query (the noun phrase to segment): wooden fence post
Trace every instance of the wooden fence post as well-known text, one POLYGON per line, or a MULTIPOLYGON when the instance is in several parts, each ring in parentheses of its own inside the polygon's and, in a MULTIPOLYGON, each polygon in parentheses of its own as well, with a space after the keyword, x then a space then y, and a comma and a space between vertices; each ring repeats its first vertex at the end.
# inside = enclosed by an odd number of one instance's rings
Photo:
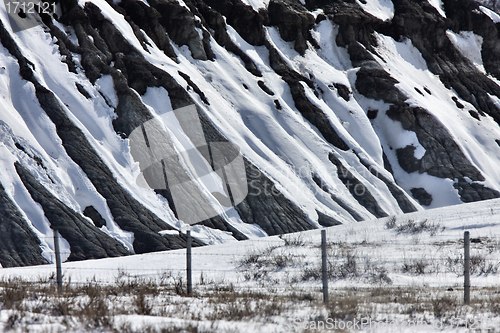
POLYGON ((190 295, 192 294, 192 279, 191 258, 191 247, 192 241, 191 237, 190 230, 187 230, 187 239, 186 260, 187 280, 187 294, 190 295))
POLYGON ((465 231, 464 234, 464 303, 469 305, 470 301, 470 238, 469 231, 465 231))
POLYGON ((321 230, 321 235, 322 243, 321 241, 322 257, 322 272, 323 292, 323 301, 324 303, 328 303, 328 282, 327 265, 327 261, 326 240, 326 230, 322 229, 324 230, 321 230))
POLYGON ((58 231, 54 229, 53 231, 54 241, 54 248, 56 260, 56 276, 58 288, 59 292, 61 292, 63 287, 62 280, 62 268, 60 251, 59 242, 59 235, 58 231))

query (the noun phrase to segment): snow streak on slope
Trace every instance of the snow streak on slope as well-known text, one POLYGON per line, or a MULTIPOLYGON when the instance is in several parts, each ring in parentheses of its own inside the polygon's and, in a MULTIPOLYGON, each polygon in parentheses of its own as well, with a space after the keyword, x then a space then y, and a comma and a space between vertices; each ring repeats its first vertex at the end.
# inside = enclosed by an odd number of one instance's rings
POLYGON ((365 11, 378 18, 383 21, 391 20, 394 16, 394 6, 391 0, 355 0, 361 7, 365 11))
POLYGON ((267 8, 268 4, 269 4, 269 0, 242 0, 242 2, 248 5, 252 6, 252 7, 255 11, 259 11, 259 9, 263 8, 267 8))
POLYGON ((446 18, 446 13, 445 13, 443 8, 443 4, 442 0, 428 0, 431 5, 436 9, 441 16, 446 18))
POLYGON ((480 6, 480 10, 488 16, 489 16, 494 23, 500 23, 500 15, 493 11, 483 6, 480 6))
POLYGON ((461 31, 460 34, 456 34, 448 29, 447 34, 450 40, 457 49, 461 52, 463 56, 470 60, 481 72, 486 74, 483 64, 481 55, 481 51, 483 40, 481 36, 476 35, 471 31, 461 31))

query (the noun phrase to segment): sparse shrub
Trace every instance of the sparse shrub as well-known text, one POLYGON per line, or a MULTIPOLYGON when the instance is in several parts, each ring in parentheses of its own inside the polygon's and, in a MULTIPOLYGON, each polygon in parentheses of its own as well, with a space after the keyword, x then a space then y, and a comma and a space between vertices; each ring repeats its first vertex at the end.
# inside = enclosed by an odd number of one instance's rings
POLYGON ((249 253, 242 259, 238 262, 240 270, 242 270, 246 280, 261 280, 269 277, 269 273, 280 270, 300 264, 303 257, 302 255, 297 255, 284 250, 279 252, 275 250, 281 247, 276 246, 272 246, 260 252, 253 251, 249 253))
MULTIPOLYGON (((497 274, 500 267, 500 263, 487 259, 483 255, 477 254, 470 256, 470 274, 485 275, 493 274, 497 274)), ((462 254, 458 257, 454 258, 448 257, 446 263, 447 271, 460 275, 464 275, 464 260, 462 254)))
POLYGON ((453 311, 457 308, 458 304, 457 300, 454 299, 448 296, 444 296, 444 297, 434 299, 432 302, 433 311, 434 315, 436 318, 440 318, 444 316, 448 313, 453 311))
MULTIPOLYGON (((329 279, 336 279, 343 278, 356 277, 360 275, 358 268, 358 260, 356 254, 349 250, 342 250, 340 256, 335 253, 328 257, 327 266, 327 275, 329 279), (336 262, 340 259, 341 262, 336 262)), ((312 268, 306 267, 303 271, 301 275, 301 281, 318 280, 322 278, 322 266, 320 262, 319 264, 312 268)))
POLYGON ((448 272, 454 273, 458 275, 463 275, 464 271, 464 260, 462 256, 457 257, 453 258, 449 256, 446 260, 446 267, 448 272))
POLYGON ((176 294, 183 296, 187 295, 187 286, 185 285, 181 276, 180 276, 175 280, 174 285, 174 286, 176 294))
MULTIPOLYGON (((81 304, 80 314, 90 326, 97 327, 111 327, 113 324, 113 318, 111 314, 109 309, 109 305, 106 299, 104 294, 92 294, 88 296, 88 301, 81 304)), ((97 288, 89 288, 89 290, 97 290, 97 288)))
POLYGON ((71 314, 73 312, 75 303, 73 298, 66 297, 60 297, 55 300, 54 301, 52 305, 52 311, 53 315, 58 316, 67 316, 71 314))
POLYGON ((152 311, 152 307, 146 298, 145 294, 144 293, 140 293, 135 296, 134 302, 137 310, 137 314, 144 315, 151 315, 152 311))
POLYGON ((392 279, 388 276, 387 271, 384 267, 372 267, 368 273, 369 275, 370 282, 374 284, 392 284, 392 279))
POLYGON ((7 320, 6 327, 9 330, 14 330, 18 325, 21 322, 22 318, 19 312, 15 312, 9 316, 7 320))
POLYGON ((500 263, 494 263, 488 260, 483 256, 478 254, 479 255, 472 255, 470 258, 470 273, 472 274, 485 275, 493 274, 497 274, 500 264, 500 263))
POLYGON ((24 288, 21 282, 15 279, 10 279, 2 281, 1 286, 2 288, 0 292, 0 303, 2 303, 5 308, 10 309, 16 309, 21 310, 22 303, 24 299, 28 297, 26 288, 24 288))
POLYGON ((426 269, 429 265, 429 264, 426 260, 420 259, 418 259, 412 262, 406 262, 403 264, 402 271, 405 273, 409 273, 414 274, 421 275, 426 273, 426 269))
POLYGON ((356 254, 350 251, 348 251, 344 253, 345 262, 341 265, 339 266, 338 271, 338 275, 343 278, 359 276, 358 271, 357 258, 356 254))
POLYGON ((359 297, 354 295, 344 295, 339 297, 338 297, 333 300, 328 304, 329 316, 331 318, 343 320, 350 320, 356 317, 358 313, 359 309, 359 297))
POLYGON ((498 315, 500 315, 500 295, 496 294, 489 297, 490 311, 495 314, 498 315))
POLYGON ((284 235, 280 235, 279 238, 283 240, 286 243, 283 245, 287 246, 291 246, 298 247, 305 246, 306 244, 305 239, 304 241, 303 236, 300 232, 299 234, 284 235))
POLYGON ((396 216, 390 216, 386 222, 385 225, 386 229, 392 229, 396 227, 396 216))
POLYGON ((239 264, 243 266, 253 265, 254 264, 258 264, 260 259, 262 255, 261 253, 254 252, 250 252, 252 253, 248 253, 242 260, 240 260, 239 264))
POLYGON ((282 269, 293 264, 294 264, 296 256, 292 254, 288 253, 281 253, 273 255, 269 258, 269 262, 271 266, 272 266, 276 269, 282 269))
POLYGON ((396 226, 395 229, 398 234, 404 233, 405 234, 417 234, 421 233, 425 231, 429 232, 431 236, 435 236, 439 230, 444 230, 444 226, 443 229, 440 224, 434 223, 430 224, 427 219, 424 220, 418 223, 411 219, 406 222, 407 223, 401 224, 396 226))

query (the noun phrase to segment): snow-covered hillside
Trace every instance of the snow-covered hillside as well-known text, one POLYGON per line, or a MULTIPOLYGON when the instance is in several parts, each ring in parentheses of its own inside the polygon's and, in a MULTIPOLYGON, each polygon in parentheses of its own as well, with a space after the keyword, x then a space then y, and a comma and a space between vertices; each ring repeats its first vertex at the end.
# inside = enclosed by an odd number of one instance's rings
POLYGON ((334 327, 325 325, 331 321, 342 325, 365 324, 351 328, 350 332, 466 332, 470 330, 498 332, 500 320, 498 313, 498 277, 500 265, 500 245, 499 200, 472 203, 326 228, 330 302, 324 305, 321 300, 321 240, 320 229, 291 234, 196 248, 192 249, 193 297, 185 295, 186 249, 62 264, 65 293, 54 295, 54 265, 0 269, 0 301, 8 305, 0 311, 0 328, 34 330, 111 331, 128 327, 128 331, 174 332, 191 329, 206 332, 234 331, 241 332, 286 332, 331 331, 334 327), (471 247, 471 304, 463 305, 464 231, 470 231, 471 247), (107 311, 96 310, 100 301, 107 311))
POLYGON ((58 8, 57 19, 47 14, 33 15, 34 27, 18 31, 13 29, 6 5, 0 5, 0 138, 0 194, 1 262, 4 267, 53 262, 52 229, 59 229, 68 261, 185 248, 185 237, 175 231, 187 229, 180 210, 202 205, 215 213, 191 227, 196 245, 222 243, 342 224, 346 225, 404 213, 500 197, 500 70, 496 16, 471 1, 416 2, 371 0, 356 2, 293 1, 131 0, 69 1, 58 8), (214 163, 194 141, 190 128, 174 115, 174 110, 195 104, 202 142, 230 142, 243 156, 248 194, 242 202, 229 205, 216 196, 232 186, 216 167, 209 180, 191 177, 187 195, 179 199, 171 187, 196 169, 181 153, 192 149, 198 158, 207 157, 206 166, 214 163), (178 154, 174 169, 158 163, 170 187, 144 188, 143 175, 147 172, 133 156, 130 134, 154 118, 178 154))

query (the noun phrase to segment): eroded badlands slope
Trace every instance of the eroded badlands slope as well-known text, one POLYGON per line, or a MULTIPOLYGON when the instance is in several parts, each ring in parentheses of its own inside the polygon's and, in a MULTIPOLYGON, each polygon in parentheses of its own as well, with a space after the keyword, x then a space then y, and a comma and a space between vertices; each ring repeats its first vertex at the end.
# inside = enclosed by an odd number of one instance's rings
POLYGON ((218 214, 191 227, 197 245, 287 233, 425 209, 500 197, 500 64, 499 15, 476 2, 381 0, 350 1, 234 0, 133 0, 113 1, 63 1, 55 16, 38 14, 36 27, 14 32, 4 6, 0 15, 0 184, 0 262, 3 267, 41 264, 53 260, 52 227, 60 231, 67 260, 79 260, 183 248, 187 238, 175 230, 185 230, 187 225, 178 219, 180 209, 189 209, 197 199, 190 193, 181 207, 170 187, 154 190, 137 185, 142 170, 131 155, 130 134, 154 118, 178 145, 187 137, 171 111, 194 104, 206 142, 230 142, 241 150, 249 195, 233 208, 224 207, 201 182, 196 185, 218 214))

